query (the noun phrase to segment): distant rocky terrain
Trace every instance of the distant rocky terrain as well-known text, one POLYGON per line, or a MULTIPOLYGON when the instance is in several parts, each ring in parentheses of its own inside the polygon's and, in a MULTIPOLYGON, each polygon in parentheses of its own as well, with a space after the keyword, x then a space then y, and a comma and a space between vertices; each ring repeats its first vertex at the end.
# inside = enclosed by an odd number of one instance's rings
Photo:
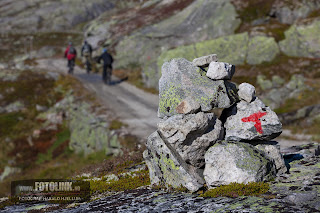
POLYGON ((95 18, 104 12, 113 9, 115 6, 112 1, 106 1, 96 0, 88 2, 69 0, 71 1, 49 1, 35 0, 17 1, 5 0, 0 2, 0 14, 1 20, 0 24, 1 28, 1 33, 16 32, 23 32, 21 33, 44 31, 65 31, 72 30, 77 25, 95 18))

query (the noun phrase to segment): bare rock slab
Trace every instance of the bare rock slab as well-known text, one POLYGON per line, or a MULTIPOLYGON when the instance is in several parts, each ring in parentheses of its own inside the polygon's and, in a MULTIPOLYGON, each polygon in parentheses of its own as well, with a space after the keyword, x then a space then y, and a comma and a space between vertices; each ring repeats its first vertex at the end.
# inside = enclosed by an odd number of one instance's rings
POLYGON ((277 115, 259 99, 257 97, 253 102, 249 103, 245 101, 241 101, 231 108, 226 110, 221 114, 224 119, 226 118, 224 125, 226 133, 225 140, 230 141, 252 141, 257 140, 268 141, 273 139, 280 135, 282 131, 282 125, 277 115))
POLYGON ((193 63, 194 66, 203 67, 208 67, 211 62, 215 62, 219 59, 218 58, 216 54, 211 54, 211 55, 199 57, 200 58, 195 58, 192 63, 193 63))
POLYGON ((227 63, 221 62, 211 62, 208 69, 206 76, 214 80, 231 80, 231 79, 235 72, 235 66, 227 63))
POLYGON ((201 172, 195 168, 191 166, 186 164, 179 155, 174 150, 170 145, 163 140, 157 131, 149 136, 147 143, 147 150, 143 152, 143 156, 149 169, 151 184, 163 185, 164 186, 178 188, 182 186, 193 192, 197 191, 199 189, 203 186, 204 182, 203 178, 201 176, 201 172))
POLYGON ((214 144, 218 140, 222 139, 223 137, 224 130, 222 126, 222 122, 212 113, 200 112, 196 114, 182 115, 176 115, 171 117, 166 120, 159 121, 158 128, 159 132, 161 133, 186 163, 190 164, 195 167, 198 168, 202 167, 205 163, 204 162, 204 155, 208 148, 214 144))
POLYGON ((189 97, 201 105, 201 111, 205 112, 209 111, 213 108, 227 108, 233 105, 238 99, 235 85, 229 82, 221 80, 213 81, 205 76, 205 73, 199 68, 195 66, 188 60, 181 58, 179 59, 173 59, 170 61, 163 64, 162 69, 162 75, 159 81, 159 100, 158 117, 162 118, 167 116, 168 117, 172 116, 178 113, 176 108, 180 105, 182 101, 189 97))
POLYGON ((255 182, 266 181, 270 180, 274 178, 276 174, 276 170, 275 165, 263 152, 257 149, 253 146, 247 143, 237 142, 231 142, 221 141, 209 148, 205 155, 205 161, 204 178, 206 183, 209 188, 217 186, 229 184, 233 182, 242 183, 255 182))

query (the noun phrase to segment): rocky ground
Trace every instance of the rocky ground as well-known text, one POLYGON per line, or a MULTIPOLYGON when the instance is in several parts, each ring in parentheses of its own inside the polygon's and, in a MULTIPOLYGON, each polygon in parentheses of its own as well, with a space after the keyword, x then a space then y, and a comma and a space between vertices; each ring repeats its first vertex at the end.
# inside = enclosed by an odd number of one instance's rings
POLYGON ((175 192, 169 192, 150 189, 149 187, 143 187, 139 189, 116 193, 104 193, 93 196, 91 202, 72 205, 61 205, 41 203, 39 204, 23 204, 6 207, 0 212, 102 212, 198 212, 293 212, 316 212, 320 211, 320 207, 319 203, 320 197, 320 168, 319 147, 315 144, 311 144, 307 146, 302 146, 292 147, 291 150, 287 150, 285 157, 289 169, 287 173, 280 176, 270 183, 270 189, 268 193, 256 197, 250 196, 243 196, 231 198, 224 197, 212 198, 206 198, 200 197, 196 194, 192 194, 175 192))
MULTIPOLYGON (((82 212, 107 211, 134 212, 138 211, 151 212, 211 212, 319 212, 319 157, 314 157, 317 144, 307 145, 320 140, 319 131, 320 124, 319 113, 320 84, 319 77, 320 66, 319 53, 319 2, 315 0, 272 1, 254 0, 211 0, 197 0, 160 1, 156 0, 106 1, 94 0, 90 4, 71 1, 9 1, 5 0, 0 2, 0 80, 9 83, 19 78, 6 74, 3 70, 12 70, 18 72, 35 69, 65 72, 65 62, 61 59, 64 48, 68 40, 72 40, 78 49, 85 38, 95 47, 94 55, 99 55, 101 46, 107 46, 115 57, 115 69, 127 76, 133 72, 143 79, 144 87, 158 88, 161 67, 163 63, 173 57, 184 57, 190 60, 203 55, 218 53, 219 60, 237 65, 233 80, 237 83, 248 82, 257 87, 257 93, 263 102, 278 114, 285 128, 282 134, 277 140, 290 168, 289 172, 270 182, 270 189, 268 193, 259 197, 215 198, 202 198, 195 194, 173 193, 145 187, 129 191, 113 193, 98 193, 93 196, 91 202, 68 206, 47 204, 17 205, 0 209, 4 212, 36 212, 49 211, 82 212), (73 11, 66 10, 72 4, 73 11)), ((49 149, 41 155, 35 155, 40 151, 29 153, 48 166, 39 176, 47 178, 54 174, 59 176, 61 169, 68 168, 67 163, 75 165, 63 158, 58 161, 50 162, 51 158, 55 159, 57 152, 68 144, 72 144, 80 150, 86 147, 85 143, 68 143, 80 139, 74 136, 86 129, 82 138, 89 138, 91 130, 104 128, 116 124, 115 129, 101 132, 97 131, 97 135, 116 135, 120 137, 130 133, 138 136, 144 141, 157 127, 158 119, 156 115, 159 97, 144 92, 125 82, 125 78, 114 78, 112 86, 103 85, 98 74, 86 75, 82 69, 77 66, 75 77, 81 81, 86 89, 99 98, 103 108, 93 106, 92 114, 88 112, 87 104, 74 104, 70 97, 58 98, 49 104, 41 102, 38 106, 20 101, 3 102, 3 98, 8 94, 16 94, 10 87, 6 92, 0 91, 0 125, 7 125, 1 121, 7 119, 4 115, 8 113, 14 115, 12 125, 26 116, 28 121, 33 119, 36 114, 54 114, 47 119, 53 121, 61 120, 61 110, 70 115, 74 113, 79 115, 80 119, 74 119, 73 124, 83 123, 83 126, 72 125, 66 129, 50 132, 51 139, 46 144, 55 144, 61 132, 68 136, 58 143, 59 149, 49 149), (70 110, 60 106, 54 106, 53 102, 58 102, 64 100, 63 104, 77 108, 79 110, 70 110), (69 138, 70 129, 75 133, 69 138)), ((29 127, 28 134, 23 135, 23 140, 1 138, 4 129, 0 129, 0 139, 5 151, 14 142, 29 150, 31 146, 36 147, 47 138, 48 131, 35 131, 41 129, 39 125, 35 129, 32 122, 25 124, 29 127)), ((105 175, 95 171, 112 173, 114 168, 106 168, 108 163, 94 165, 106 157, 100 153, 96 159, 90 155, 86 160, 72 156, 79 165, 91 163, 92 170, 88 169, 90 176, 98 177, 105 175)), ((21 171, 14 161, 1 160, 1 178, 21 171), (10 162, 7 171, 5 165, 10 162)), ((141 162, 142 153, 137 148, 139 157, 123 161, 141 162)), ((119 147, 117 142, 110 147, 111 152, 118 153, 119 147)), ((140 140, 129 137, 127 143, 135 143, 140 140)), ((15 154, 19 158, 20 150, 15 149, 15 154)), ((49 81, 54 79, 55 74, 50 74, 49 81)), ((5 155, 0 154, 0 159, 5 159, 5 155)))

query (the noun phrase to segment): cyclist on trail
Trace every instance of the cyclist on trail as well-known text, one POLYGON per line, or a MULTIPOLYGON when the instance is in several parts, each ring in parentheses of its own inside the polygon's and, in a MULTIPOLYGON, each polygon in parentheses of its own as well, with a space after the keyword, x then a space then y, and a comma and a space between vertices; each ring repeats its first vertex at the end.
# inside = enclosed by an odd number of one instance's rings
POLYGON ((64 53, 65 58, 67 58, 68 62, 68 68, 69 68, 68 72, 69 74, 73 74, 73 70, 75 65, 75 61, 77 53, 75 48, 73 46, 72 42, 69 42, 69 44, 65 51, 65 55, 64 53))
POLYGON ((102 77, 103 81, 107 84, 109 84, 111 83, 112 67, 113 60, 112 56, 108 53, 107 49, 103 49, 103 53, 99 57, 97 60, 97 61, 99 64, 102 59, 103 61, 103 73, 102 77))
POLYGON ((87 73, 89 74, 91 70, 92 53, 92 46, 86 41, 85 40, 81 50, 81 54, 82 58, 83 56, 85 57, 85 61, 86 69, 87 73))

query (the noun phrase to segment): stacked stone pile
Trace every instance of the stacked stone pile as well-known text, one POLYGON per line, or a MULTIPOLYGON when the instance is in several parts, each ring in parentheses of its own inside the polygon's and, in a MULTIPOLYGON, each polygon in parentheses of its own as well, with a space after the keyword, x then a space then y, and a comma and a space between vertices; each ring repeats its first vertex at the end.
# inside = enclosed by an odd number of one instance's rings
POLYGON ((282 125, 276 114, 255 95, 255 87, 247 83, 242 83, 238 87, 229 81, 235 72, 235 67, 227 63, 217 61, 217 56, 214 54, 194 59, 192 63, 184 59, 174 59, 162 65, 162 76, 159 82, 159 103, 158 116, 162 119, 158 124, 158 130, 149 136, 147 143, 147 149, 144 153, 144 157, 149 168, 151 181, 154 184, 169 186, 176 188, 182 186, 193 192, 198 190, 204 186, 213 187, 234 182, 242 183, 263 181, 267 181, 273 178, 278 174, 285 172, 286 168, 277 143, 270 141, 282 133, 282 125), (212 110, 216 108, 224 108, 219 118, 212 110))

